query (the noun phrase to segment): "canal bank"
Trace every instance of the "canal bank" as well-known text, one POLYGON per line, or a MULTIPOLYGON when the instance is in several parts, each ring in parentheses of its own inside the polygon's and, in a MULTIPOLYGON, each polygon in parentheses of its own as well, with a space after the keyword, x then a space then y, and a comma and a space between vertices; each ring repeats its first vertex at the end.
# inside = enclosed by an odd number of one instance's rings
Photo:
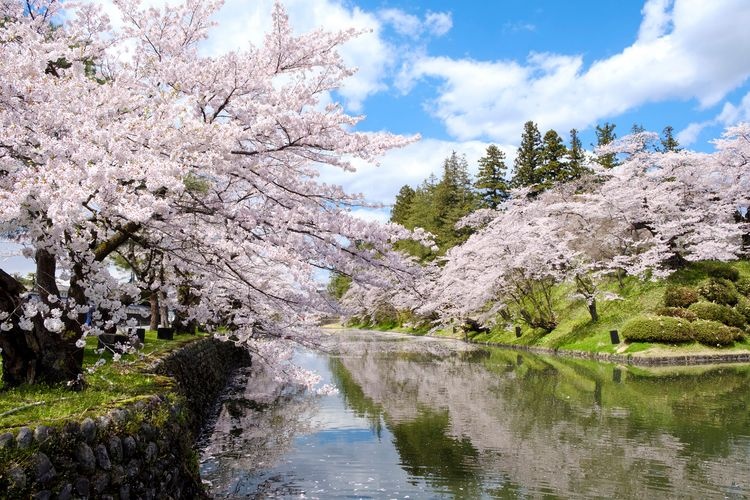
POLYGON ((198 338, 165 355, 144 370, 163 379, 162 390, 152 395, 114 403, 115 408, 81 418, 72 417, 50 425, 26 425, 0 436, 0 488, 13 498, 143 498, 199 498, 205 496, 198 472, 197 456, 194 450, 195 439, 219 394, 236 368, 250 364, 250 355, 245 348, 211 338, 198 338))

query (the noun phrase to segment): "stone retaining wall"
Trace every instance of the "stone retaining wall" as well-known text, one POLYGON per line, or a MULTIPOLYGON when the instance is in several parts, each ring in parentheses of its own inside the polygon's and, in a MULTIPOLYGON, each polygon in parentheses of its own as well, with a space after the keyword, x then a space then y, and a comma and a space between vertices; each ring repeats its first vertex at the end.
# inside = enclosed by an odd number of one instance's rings
POLYGON ((48 499, 95 498, 123 499, 200 498, 205 497, 198 472, 197 456, 193 448, 195 436, 234 369, 251 363, 249 353, 243 348, 213 339, 201 339, 173 352, 150 367, 150 371, 172 377, 175 383, 174 390, 129 404, 96 418, 69 421, 55 428, 40 425, 35 428, 24 427, 13 433, 0 434, 0 473, 0 497, 48 499))

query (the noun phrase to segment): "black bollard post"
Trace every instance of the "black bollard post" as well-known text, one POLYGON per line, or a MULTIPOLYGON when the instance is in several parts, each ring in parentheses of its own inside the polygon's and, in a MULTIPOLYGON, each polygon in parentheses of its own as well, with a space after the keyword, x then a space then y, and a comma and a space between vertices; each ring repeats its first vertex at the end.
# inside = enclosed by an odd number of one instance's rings
POLYGON ((619 344, 620 342, 619 335, 617 330, 611 330, 610 333, 611 343, 614 344, 619 344))
POLYGON ((520 326, 516 326, 515 328, 515 332, 516 338, 520 338, 522 334, 521 332, 521 328, 520 326))

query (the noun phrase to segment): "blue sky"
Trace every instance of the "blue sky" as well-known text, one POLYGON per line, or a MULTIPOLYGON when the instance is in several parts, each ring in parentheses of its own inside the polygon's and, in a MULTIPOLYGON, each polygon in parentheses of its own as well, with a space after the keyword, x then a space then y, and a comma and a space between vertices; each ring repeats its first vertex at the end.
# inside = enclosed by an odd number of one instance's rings
MULTIPOLYGON (((297 31, 307 31, 319 26, 334 30, 353 27, 370 30, 341 49, 345 62, 360 69, 335 96, 350 112, 367 116, 358 128, 421 135, 422 141, 385 155, 378 167, 359 163, 356 174, 325 170, 322 179, 364 194, 367 200, 388 205, 403 184, 417 185, 431 173, 439 173, 443 159, 454 150, 466 155, 472 170, 490 142, 504 150, 511 165, 525 120, 536 120, 542 132, 552 127, 566 139, 570 128, 577 127, 587 148, 594 140, 594 125, 608 121, 616 124, 619 136, 627 133, 635 122, 659 133, 665 125, 673 125, 684 148, 707 151, 725 127, 750 118, 750 0, 610 0, 565 2, 560 0, 432 1, 378 0, 282 0, 297 31)), ((273 0, 227 0, 215 20, 220 23, 202 49, 207 54, 219 54, 261 42, 269 26, 273 0)), ((386 220, 388 207, 378 210, 359 210, 362 217, 386 220)), ((110 0, 97 0, 108 12, 114 12, 110 0)), ((158 5, 178 0, 144 0, 144 4, 158 5)))

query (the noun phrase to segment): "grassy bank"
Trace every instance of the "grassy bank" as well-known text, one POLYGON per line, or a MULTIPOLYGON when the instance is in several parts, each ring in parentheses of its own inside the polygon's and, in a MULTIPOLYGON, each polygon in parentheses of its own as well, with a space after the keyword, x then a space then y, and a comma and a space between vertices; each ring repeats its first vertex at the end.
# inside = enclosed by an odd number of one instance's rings
MULTIPOLYGON (((678 287, 685 287, 696 290, 712 280, 724 280, 716 275, 725 275, 730 269, 736 281, 750 280, 750 261, 739 261, 728 264, 704 263, 691 264, 661 281, 649 281, 628 277, 620 281, 613 278, 599 285, 601 291, 618 295, 618 300, 598 301, 599 320, 595 322, 591 319, 585 299, 574 298, 573 285, 565 283, 553 287, 554 311, 558 321, 556 327, 550 332, 540 329, 534 329, 523 323, 500 321, 488 332, 465 331, 459 327, 436 330, 430 334, 499 344, 596 353, 615 353, 633 356, 666 356, 701 355, 719 353, 750 353, 750 337, 747 333, 736 341, 720 347, 694 341, 674 342, 630 342, 623 338, 623 327, 635 318, 645 318, 660 319, 664 311, 666 291, 678 287), (610 330, 617 330, 623 341, 619 344, 611 344, 610 330), (515 326, 521 326, 521 337, 516 337, 515 326)), ((425 327, 415 331, 396 320, 380 324, 355 324, 351 326, 382 330, 386 329, 424 335, 425 327)), ((750 331, 750 318, 745 318, 746 323, 742 327, 746 332, 750 331)), ((743 305, 749 299, 738 292, 743 305)), ((512 317, 519 317, 516 310, 509 308, 512 317)), ((708 301, 703 296, 700 301, 708 301)))
POLYGON ((92 367, 101 359, 107 361, 91 373, 85 373, 87 388, 79 392, 73 392, 60 387, 34 385, 11 388, 0 387, 0 429, 9 429, 29 425, 43 424, 53 426, 73 418, 79 419, 89 416, 99 415, 108 410, 170 389, 172 383, 170 378, 143 372, 145 368, 161 356, 203 336, 199 335, 176 335, 172 341, 156 339, 156 331, 147 331, 144 348, 136 354, 122 356, 121 361, 113 362, 111 354, 96 354, 97 338, 89 338, 85 349, 84 369, 92 367))

